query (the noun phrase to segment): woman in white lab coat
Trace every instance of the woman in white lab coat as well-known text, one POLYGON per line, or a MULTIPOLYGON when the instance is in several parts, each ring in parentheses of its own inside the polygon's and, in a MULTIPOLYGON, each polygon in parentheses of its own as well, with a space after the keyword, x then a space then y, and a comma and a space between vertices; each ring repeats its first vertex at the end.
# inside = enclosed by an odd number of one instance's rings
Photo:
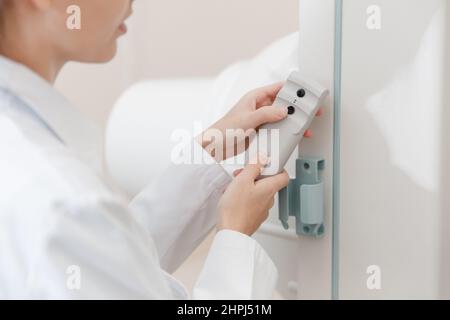
MULTIPOLYGON (((276 192, 289 183, 286 172, 255 183, 262 167, 268 160, 262 155, 258 162, 247 166, 233 181, 218 164, 171 165, 129 204, 109 190, 96 172, 99 157, 95 153, 98 133, 52 86, 60 70, 68 61, 106 62, 115 56, 117 38, 126 32, 124 21, 131 13, 132 0, 0 0, 0 298, 76 298, 124 298, 165 299, 189 297, 182 285, 169 276, 216 225, 217 233, 205 264, 192 294, 192 298, 270 298, 277 278, 276 268, 262 248, 250 237, 266 218, 276 192), (81 10, 81 30, 66 28, 67 8, 76 4, 81 10)), ((286 111, 270 106, 282 84, 278 84, 250 92, 223 118, 211 127, 222 132, 229 128, 255 129, 264 123, 278 121, 286 117, 286 111)), ((209 156, 205 150, 212 143, 200 135, 193 143, 195 149, 209 156)))

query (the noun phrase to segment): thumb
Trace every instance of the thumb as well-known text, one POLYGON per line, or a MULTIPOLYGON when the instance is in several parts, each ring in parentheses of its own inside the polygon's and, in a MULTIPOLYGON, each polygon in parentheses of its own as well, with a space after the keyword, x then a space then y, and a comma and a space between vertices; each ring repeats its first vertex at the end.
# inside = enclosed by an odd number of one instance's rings
POLYGON ((265 178, 259 181, 258 180, 257 186, 263 190, 272 194, 273 194, 279 191, 285 187, 289 184, 290 180, 289 176, 286 171, 283 171, 283 172, 277 175, 269 177, 265 177, 265 178))
POLYGON ((238 177, 239 177, 250 180, 253 182, 260 176, 263 169, 269 162, 269 158, 263 154, 259 154, 257 158, 254 160, 250 161, 248 165, 243 169, 242 170, 238 177))
POLYGON ((254 128, 255 129, 259 127, 264 124, 269 123, 277 122, 282 120, 288 115, 287 108, 282 107, 270 106, 265 106, 256 110, 250 115, 249 120, 249 124, 250 128, 254 128))

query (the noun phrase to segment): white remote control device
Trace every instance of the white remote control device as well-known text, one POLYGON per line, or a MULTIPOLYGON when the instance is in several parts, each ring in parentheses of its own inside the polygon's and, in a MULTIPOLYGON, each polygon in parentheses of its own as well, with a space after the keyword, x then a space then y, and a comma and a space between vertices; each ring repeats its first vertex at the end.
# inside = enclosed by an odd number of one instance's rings
POLYGON ((267 150, 264 150, 270 158, 270 162, 262 172, 261 177, 271 176, 282 172, 291 155, 302 139, 306 131, 311 124, 329 92, 328 90, 314 81, 308 80, 302 77, 298 72, 294 71, 289 77, 286 83, 278 94, 273 104, 275 107, 283 107, 288 109, 288 116, 284 120, 274 123, 264 125, 260 127, 258 135, 267 134, 266 145, 267 150))

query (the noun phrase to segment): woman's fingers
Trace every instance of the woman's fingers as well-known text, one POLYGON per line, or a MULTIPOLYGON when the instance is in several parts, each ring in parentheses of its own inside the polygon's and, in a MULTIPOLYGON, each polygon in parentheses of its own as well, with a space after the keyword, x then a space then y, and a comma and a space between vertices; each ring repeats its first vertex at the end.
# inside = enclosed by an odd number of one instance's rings
POLYGON ((263 106, 272 105, 277 96, 279 92, 282 88, 285 83, 286 82, 277 82, 277 83, 256 89, 250 92, 251 97, 255 99, 256 104, 256 108, 259 108, 263 106))
POLYGON ((239 170, 235 170, 233 173, 233 176, 236 177, 240 175, 242 173, 243 169, 237 169, 239 170))
MULTIPOLYGON (((309 138, 313 137, 313 134, 311 130, 306 130, 305 134, 304 132, 304 136, 305 138, 309 138)), ((324 111, 323 107, 321 107, 316 114, 316 117, 319 117, 323 115, 324 111)))
POLYGON ((262 179, 257 182, 257 187, 261 189, 264 192, 273 195, 288 185, 290 180, 289 176, 286 171, 283 171, 283 172, 277 175, 269 177, 262 179))
POLYGON ((304 137, 306 138, 310 138, 314 135, 313 134, 311 130, 306 130, 304 134, 304 137))
MULTIPOLYGON (((249 128, 257 128, 263 124, 277 122, 282 120, 288 116, 287 108, 282 108, 274 106, 264 106, 259 108, 255 111, 252 114, 248 119, 249 122, 248 125, 249 128)), ((320 117, 324 114, 323 108, 320 108, 315 116, 320 117)), ((304 137, 312 137, 312 132, 308 130, 304 137)))
POLYGON ((260 108, 253 112, 248 118, 249 123, 248 124, 248 128, 257 128, 264 124, 269 123, 277 122, 282 120, 287 117, 288 113, 287 109, 273 106, 265 106, 260 108))
POLYGON ((319 117, 323 115, 324 111, 323 107, 322 107, 320 108, 319 108, 318 112, 316 114, 317 117, 319 117))
POLYGON ((253 182, 260 176, 263 169, 269 162, 269 158, 265 155, 261 154, 259 154, 256 160, 250 161, 250 164, 249 164, 243 169, 239 175, 239 177, 243 178, 244 179, 248 179, 253 182))

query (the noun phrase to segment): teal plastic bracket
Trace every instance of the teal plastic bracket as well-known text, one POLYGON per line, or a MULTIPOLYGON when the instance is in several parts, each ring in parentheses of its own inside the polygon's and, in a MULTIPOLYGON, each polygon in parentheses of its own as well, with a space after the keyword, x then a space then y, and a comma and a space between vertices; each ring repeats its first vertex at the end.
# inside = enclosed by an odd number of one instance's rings
POLYGON ((322 180, 322 174, 325 167, 325 160, 318 158, 301 158, 296 161, 296 178, 290 180, 289 185, 279 192, 279 218, 284 228, 289 229, 288 219, 291 216, 295 217, 296 223, 296 234, 314 237, 319 237, 323 236, 325 232, 324 221, 324 184, 322 180))

